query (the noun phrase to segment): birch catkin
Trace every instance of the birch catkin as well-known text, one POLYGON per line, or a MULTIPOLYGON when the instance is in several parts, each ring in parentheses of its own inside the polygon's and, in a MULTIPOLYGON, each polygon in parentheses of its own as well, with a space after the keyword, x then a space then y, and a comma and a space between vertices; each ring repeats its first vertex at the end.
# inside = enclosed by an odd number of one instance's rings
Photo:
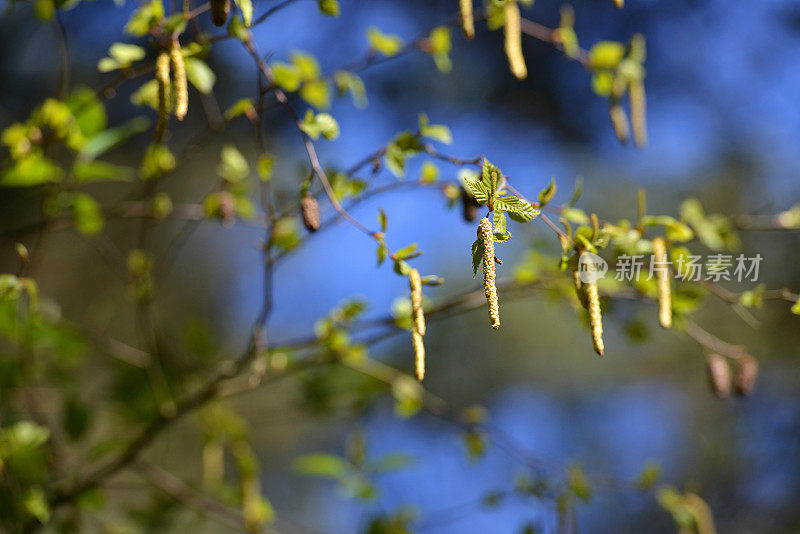
POLYGON ((184 119, 188 110, 188 87, 184 59, 180 45, 176 40, 170 51, 170 60, 176 97, 175 116, 180 122, 184 119))
POLYGON ((610 107, 610 117, 616 136, 621 143, 627 143, 630 134, 627 115, 623 107, 618 102, 614 102, 610 107))
POLYGON ((316 232, 320 227, 320 220, 319 207, 316 199, 310 196, 305 196, 301 201, 301 213, 304 226, 311 233, 316 232))
POLYGON ((519 79, 523 79, 527 77, 527 70, 522 52, 521 41, 521 17, 519 7, 516 0, 507 0, 504 7, 505 19, 505 49, 511 70, 515 77, 519 79))
POLYGON ((719 398, 727 397, 730 393, 731 387, 731 378, 730 369, 725 358, 718 354, 710 354, 706 360, 706 367, 708 375, 709 385, 713 393, 719 398))
POLYGON ((468 39, 472 39, 474 36, 474 21, 472 0, 460 0, 461 25, 464 36, 468 39))
POLYGON ((226 23, 230 9, 230 0, 211 0, 210 2, 212 21, 217 26, 222 26, 226 23))
POLYGON ((424 314, 422 304, 421 278, 417 269, 412 269, 409 273, 409 282, 411 298, 413 327, 412 328, 412 338, 415 357, 415 373, 416 377, 419 381, 423 380, 425 372, 425 352, 423 340, 426 331, 424 314))
POLYGON ((661 266, 656 272, 658 293, 659 315, 659 321, 662 327, 666 329, 671 328, 672 324, 671 289, 670 274, 667 268, 667 255, 665 243, 663 239, 659 237, 652 240, 653 250, 653 261, 661 266))
POLYGON ((604 350, 602 318, 597 284, 596 280, 583 285, 588 303, 588 307, 593 345, 595 351, 598 355, 603 356, 604 350))
POLYGON ((624 0, 612 0, 616 8, 621 9, 624 7, 624 0))
POLYGON ((170 101, 169 86, 170 88, 170 55, 163 51, 158 57, 156 61, 156 72, 155 76, 158 84, 158 115, 155 133, 155 142, 162 143, 163 139, 169 117, 170 101))
POLYGON ((630 84, 629 91, 629 95, 631 114, 631 118, 634 141, 637 147, 642 148, 646 146, 648 141, 646 122, 646 97, 644 85, 641 81, 630 84))
POLYGON ((499 306, 496 285, 496 271, 494 253, 494 244, 492 232, 492 225, 488 218, 483 218, 480 223, 478 229, 478 239, 482 242, 483 250, 484 286, 492 328, 496 330, 499 329, 500 323, 499 306))
POLYGON ((588 309, 588 302, 585 290, 582 281, 580 277, 580 273, 578 267, 574 268, 572 273, 573 277, 573 284, 578 298, 583 308, 588 309))

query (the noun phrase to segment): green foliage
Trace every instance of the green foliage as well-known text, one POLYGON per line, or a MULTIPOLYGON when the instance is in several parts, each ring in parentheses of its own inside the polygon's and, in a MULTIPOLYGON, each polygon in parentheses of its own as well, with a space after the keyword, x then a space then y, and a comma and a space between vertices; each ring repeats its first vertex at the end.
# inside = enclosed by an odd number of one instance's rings
POLYGON ((315 114, 311 109, 307 110, 302 123, 302 130, 314 140, 318 140, 321 134, 325 139, 332 140, 338 138, 340 131, 338 123, 330 114, 324 113, 315 114))
POLYGON ((368 29, 367 34, 368 41, 371 48, 385 56, 391 57, 399 53, 403 47, 403 41, 400 37, 395 35, 382 33, 378 28, 373 26, 368 29))
POLYGON ((108 72, 120 69, 127 69, 135 62, 144 59, 146 52, 141 46, 125 43, 114 43, 109 48, 109 56, 100 60, 97 67, 100 72, 108 72))

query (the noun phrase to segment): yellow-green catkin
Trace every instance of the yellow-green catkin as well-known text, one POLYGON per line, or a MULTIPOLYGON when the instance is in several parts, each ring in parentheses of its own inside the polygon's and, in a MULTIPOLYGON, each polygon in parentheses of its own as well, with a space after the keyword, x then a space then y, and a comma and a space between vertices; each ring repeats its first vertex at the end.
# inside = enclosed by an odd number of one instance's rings
POLYGON ((488 218, 483 218, 480 223, 478 229, 478 239, 482 242, 483 250, 484 288, 492 328, 496 330, 500 328, 500 322, 499 305, 496 284, 496 273, 493 235, 492 234, 492 225, 488 218))
POLYGON ((718 354, 710 354, 706 360, 706 368, 708 376, 709 386, 714 394, 719 398, 727 397, 730 393, 731 389, 731 377, 730 370, 728 363, 724 357, 718 354))
POLYGON ((665 242, 663 238, 658 237, 652 240, 653 250, 653 261, 660 265, 656 273, 658 296, 659 321, 661 326, 666 329, 671 328, 672 323, 671 283, 669 270, 666 268, 667 264, 667 255, 665 242))
POLYGON ((575 289, 576 295, 584 309, 588 309, 588 302, 586 294, 583 283, 580 277, 579 264, 576 257, 573 260, 573 268, 572 272, 573 284, 575 289))
POLYGON ((155 142, 162 143, 163 139, 169 117, 170 103, 170 57, 168 53, 162 52, 158 57, 156 61, 156 71, 155 75, 158 86, 158 114, 155 135, 155 142))
POLYGON ((184 119, 188 110, 188 87, 184 59, 180 45, 176 40, 173 45, 170 51, 170 60, 173 77, 173 82, 175 90, 175 116, 180 122, 184 119))
POLYGON ((602 318, 597 283, 598 282, 595 281, 584 284, 583 286, 588 304, 588 308, 591 328, 591 333, 594 350, 598 355, 603 356, 604 350, 602 318))
POLYGON ((504 7, 505 19, 505 49, 506 53, 512 73, 519 79, 523 79, 527 77, 527 70, 522 52, 521 39, 521 17, 519 7, 516 0, 507 0, 504 7))
POLYGON ((211 14, 213 23, 217 26, 222 26, 226 24, 230 9, 230 0, 210 0, 211 14))
POLYGON ((624 7, 624 0, 612 0, 616 8, 621 9, 624 7))
POLYGON ((624 144, 628 141, 630 134, 627 115, 622 105, 618 102, 613 102, 610 107, 610 117, 615 134, 619 141, 624 144))
POLYGON ((742 396, 747 395, 752 392, 759 373, 759 365, 757 360, 750 356, 745 356, 738 360, 738 366, 735 381, 735 390, 738 395, 742 396))
POLYGON ((422 286, 420 274, 417 269, 412 269, 409 273, 409 281, 412 311, 412 318, 413 322, 412 331, 412 339, 415 356, 415 375, 419 382, 423 380, 425 372, 425 350, 423 340, 426 331, 424 314, 422 303, 422 286))
POLYGON ((464 36, 468 39, 473 39, 475 31, 474 26, 473 5, 472 0, 460 0, 461 25, 464 36))
POLYGON ((646 97, 644 85, 642 81, 638 81, 631 84, 629 88, 629 95, 633 135, 634 141, 637 147, 642 148, 647 145, 648 139, 646 121, 646 97))

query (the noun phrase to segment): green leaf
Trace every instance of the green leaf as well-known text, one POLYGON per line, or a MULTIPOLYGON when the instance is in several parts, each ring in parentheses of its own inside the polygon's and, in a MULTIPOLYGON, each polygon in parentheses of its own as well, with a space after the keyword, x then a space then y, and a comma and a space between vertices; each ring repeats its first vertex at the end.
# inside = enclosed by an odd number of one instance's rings
POLYGON ((739 298, 739 304, 747 308, 760 308, 763 302, 763 294, 766 288, 765 284, 759 284, 752 289, 742 293, 739 298))
POLYGON ((398 260, 402 260, 420 255, 417 253, 418 243, 413 243, 403 248, 402 248, 395 252, 395 258, 398 260))
POLYGON ((464 179, 463 181, 467 189, 472 195, 479 204, 487 204, 489 197, 489 192, 485 184, 481 181, 472 181, 468 179, 464 179))
POLYGON ((35 487, 29 489, 23 501, 23 505, 28 514, 37 519, 42 524, 46 524, 50 519, 51 513, 46 494, 41 488, 35 487))
POLYGON ((515 196, 503 196, 495 200, 494 206, 495 210, 501 210, 506 211, 511 218, 518 222, 527 222, 535 218, 540 214, 540 210, 533 207, 530 203, 515 196))
POLYGON ((257 166, 258 173, 261 180, 265 182, 269 181, 272 177, 273 170, 274 166, 274 156, 267 154, 263 154, 259 159, 257 166))
POLYGON ((426 114, 420 113, 418 117, 420 135, 423 137, 435 140, 448 145, 452 143, 452 135, 450 129, 444 125, 430 125, 426 114))
POLYGON ((790 310, 793 314, 800 315, 800 298, 798 298, 798 299, 792 306, 790 310))
POLYGON ((619 65, 625 54, 625 47, 621 42, 605 41, 601 41, 594 45, 589 52, 589 64, 591 69, 614 69, 619 65))
POLYGON ((367 103, 366 90, 363 82, 359 76, 351 72, 345 71, 336 71, 334 74, 334 81, 337 87, 337 90, 340 95, 349 92, 351 95, 355 106, 360 109, 366 107, 367 103))
POLYGON ((283 89, 287 91, 293 92, 298 90, 302 82, 302 74, 300 70, 297 66, 275 61, 270 67, 276 84, 283 89))
POLYGON ((538 196, 540 206, 544 206, 548 204, 553 198, 556 193, 557 188, 554 177, 551 180, 547 187, 540 192, 538 196))
POLYGON ((473 243, 471 249, 472 259, 473 275, 473 279, 477 274, 478 268, 483 260, 484 248, 482 240, 476 239, 473 243))
POLYGON ((407 467, 413 463, 413 459, 410 455, 403 453, 390 453, 381 457, 370 466, 372 471, 379 473, 381 473, 403 469, 407 467))
POLYGON ((157 23, 163 19, 164 15, 164 8, 161 0, 151 0, 134 11, 125 28, 126 32, 137 37, 141 37, 149 33, 157 23))
POLYGON ((340 479, 350 471, 350 466, 348 462, 340 457, 323 453, 315 453, 296 458, 292 464, 293 471, 303 475, 327 478, 340 479))
POLYGON ((139 170, 139 175, 142 179, 147 180, 160 178, 164 174, 174 169, 176 164, 175 158, 171 152, 165 145, 159 144, 151 144, 146 151, 139 170))
POLYGON ((587 502, 591 499, 592 493, 592 488, 591 483, 581 467, 577 465, 573 465, 568 468, 567 484, 569 489, 578 499, 587 502))
POLYGON ((221 161, 217 169, 218 174, 229 183, 236 183, 241 181, 249 175, 250 169, 247 160, 235 146, 231 144, 226 144, 221 151, 221 161))
POLYGON ((493 234, 501 236, 505 236, 507 231, 507 220, 504 212, 500 209, 495 208, 494 212, 493 223, 493 234))
POLYGON ((89 183, 113 181, 131 181, 135 176, 134 170, 128 167, 115 165, 110 163, 99 161, 76 161, 72 169, 72 173, 77 183, 82 184, 89 183))
POLYGON ((158 109, 158 82, 154 79, 153 79, 141 85, 131 96, 130 99, 133 104, 139 106, 148 106, 154 109, 158 109))
POLYGON ((251 99, 247 98, 242 98, 227 109, 224 113, 224 118, 227 120, 231 120, 245 114, 245 115, 255 113, 255 108, 251 99))
POLYGON ((89 138, 78 154, 78 158, 84 160, 91 160, 104 153, 120 145, 135 135, 148 130, 150 125, 150 120, 143 116, 134 117, 134 118, 119 126, 107 129, 89 138))
POLYGON ((253 9, 252 0, 233 0, 238 7, 242 14, 243 21, 245 26, 249 27, 252 21, 253 9))
POLYGON ((139 61, 145 58, 146 54, 145 49, 137 45, 126 43, 116 42, 111 45, 108 51, 110 56, 100 60, 98 64, 98 70, 101 72, 107 72, 118 69, 127 68, 131 66, 135 61, 139 61))
POLYGON ((331 103, 331 86, 326 80, 313 80, 304 83, 300 91, 301 98, 311 105, 319 109, 326 109, 330 107, 331 103))
POLYGON ((370 47, 376 51, 388 57, 396 55, 403 48, 403 41, 400 37, 395 35, 382 33, 378 28, 373 26, 368 29, 367 36, 370 47))
POLYGON ((209 66, 204 62, 198 59, 191 57, 185 58, 185 68, 188 81, 199 91, 205 94, 209 94, 212 90, 216 80, 216 76, 209 66))
POLYGON ((312 54, 301 51, 295 51, 289 57, 291 62, 298 70, 300 74, 301 80, 306 81, 316 80, 320 77, 321 69, 318 61, 312 54))
POLYGON ((340 13, 340 6, 338 0, 318 0, 319 11, 328 16, 339 17, 340 13))
POLYGON ((0 186, 5 187, 31 187, 53 182, 57 182, 61 180, 63 173, 62 169, 54 162, 40 154, 35 153, 14 162, 14 165, 0 174, 0 186))
POLYGON ((340 135, 340 131, 338 123, 330 114, 324 113, 316 114, 316 122, 319 127, 323 137, 329 140, 335 140, 340 135))
POLYGON ((383 244, 382 243, 378 245, 377 250, 378 266, 382 265, 383 263, 386 259, 388 255, 388 251, 387 247, 383 244))
POLYGON ((104 224, 104 220, 100 206, 96 200, 88 194, 82 193, 74 193, 71 204, 75 225, 77 230, 87 236, 94 236, 102 231, 104 224))
POLYGON ((379 208, 379 212, 378 219, 381 230, 381 232, 386 232, 388 221, 387 215, 386 215, 385 211, 381 208, 379 208))
POLYGON ((394 266, 393 268, 396 274, 403 276, 407 276, 411 270, 411 266, 406 262, 402 260, 398 259, 394 261, 394 266))
POLYGON ((657 482, 660 476, 661 469, 659 465, 649 461, 637 478, 636 485, 640 490, 647 490, 653 487, 657 482))
POLYGON ((436 182, 438 178, 439 173, 439 169, 432 161, 427 161, 423 163, 420 173, 419 181, 424 184, 431 184, 436 182))
POLYGON ((97 97, 95 91, 85 86, 80 86, 73 90, 65 103, 73 115, 82 135, 87 138, 97 134, 106 129, 107 125, 107 115, 104 106, 97 97))

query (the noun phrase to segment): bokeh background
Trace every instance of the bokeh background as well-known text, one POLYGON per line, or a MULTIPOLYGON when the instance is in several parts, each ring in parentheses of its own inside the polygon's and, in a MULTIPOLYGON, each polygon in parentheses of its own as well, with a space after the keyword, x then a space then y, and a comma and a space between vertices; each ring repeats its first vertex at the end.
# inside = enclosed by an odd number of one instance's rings
MULTIPOLYGON (((636 187, 647 187, 650 212, 675 215, 680 199, 696 195, 712 213, 776 213, 800 199, 800 7, 795 1, 631 0, 618 12, 606 0, 575 1, 577 35, 584 47, 605 39, 625 41, 636 31, 645 34, 650 145, 642 151, 619 145, 607 121, 607 104, 591 92, 589 74, 548 45, 528 38, 524 43, 529 79, 519 82, 508 72, 500 33, 481 28, 471 43, 454 33, 453 72, 440 74, 427 54, 415 53, 363 71, 370 106, 359 111, 348 98, 337 100, 331 112, 342 126, 340 139, 319 145, 324 162, 346 167, 379 147, 399 131, 415 128, 418 111, 453 130, 454 144, 445 151, 464 158, 487 155, 531 198, 555 176, 563 202, 579 176, 585 183, 581 206, 608 219, 636 216, 636 187)), ((505 323, 498 334, 487 329, 484 309, 433 324, 426 338, 429 356, 426 387, 455 406, 486 405, 497 428, 557 479, 571 462, 580 461, 590 476, 634 479, 648 460, 661 464, 663 480, 701 493, 714 510, 720 533, 800 532, 800 381, 797 320, 783 304, 765 304, 755 329, 721 303, 708 301, 697 321, 727 341, 747 344, 763 365, 758 387, 751 398, 718 400, 707 391, 701 347, 679 334, 658 328, 652 307, 618 304, 606 320, 607 356, 593 355, 585 328, 570 307, 536 296, 502 305, 505 323), (645 333, 643 341, 629 339, 630 329, 645 333)), ((395 418, 389 394, 362 405, 348 388, 331 388, 326 409, 308 403, 304 381, 287 381, 238 398, 236 406, 253 425, 253 444, 262 463, 263 491, 276 507, 281 532, 351 533, 364 528, 372 515, 408 504, 418 511, 417 532, 516 532, 525 524, 555 533, 558 521, 552 502, 511 498, 494 507, 480 506, 486 492, 511 490, 515 475, 529 470, 510 454, 491 444, 484 459, 469 461, 457 429, 423 414, 405 421, 395 418), (332 483, 298 476, 288 466, 299 455, 322 451, 341 454, 352 432, 363 432, 370 456, 402 450, 415 458, 411 467, 379 478, 380 497, 367 505, 343 498, 332 483)), ((238 224, 229 230, 211 221, 195 230, 160 289, 155 304, 164 338, 178 347, 190 336, 203 338, 210 360, 239 352, 261 301, 260 229, 238 224)), ((405 280, 375 266, 374 244, 347 224, 338 224, 290 256, 276 270, 276 310, 268 332, 275 342, 308 334, 316 320, 347 297, 359 296, 369 301, 368 316, 382 317, 407 289, 405 280)), ((364 56, 367 29, 373 25, 411 40, 455 16, 457 2, 344 0, 339 20, 320 16, 316 2, 301 0, 253 30, 260 49, 282 60, 294 49, 311 51, 328 71, 364 56)), ((136 344, 132 304, 124 299, 124 275, 108 266, 95 246, 67 231, 45 236, 38 276, 44 296, 60 304, 64 317, 136 344)), ((422 272, 443 275, 446 285, 425 291, 433 299, 477 286, 471 275, 469 248, 475 233, 436 191, 404 191, 362 202, 352 213, 372 226, 380 205, 390 218, 388 242, 394 249, 416 240, 425 254, 415 262, 422 272)), ((58 55, 52 27, 36 22, 29 7, 21 4, 0 18, 0 127, 26 118, 31 108, 55 91, 58 55)), ((82 4, 62 15, 72 54, 72 83, 100 87, 111 78, 96 72, 96 63, 119 37, 135 1, 121 7, 102 1, 82 4)), ((671 532, 672 520, 648 495, 602 483, 576 515, 580 533, 671 532)), ((222 143, 234 141, 253 159, 252 127, 241 121, 192 156, 165 184, 172 196, 196 203, 217 179, 213 173, 222 143)), ((743 232, 743 253, 764 256, 760 281, 771 287, 800 288, 798 233, 743 232)), ((217 45, 207 61, 219 75, 215 91, 221 110, 257 91, 252 59, 234 39, 217 45)), ((191 481, 199 478, 200 448, 191 418, 160 439, 147 456, 191 481)), ((269 150, 278 156, 276 181, 300 184, 306 158, 294 130, 278 109, 266 117, 269 150)), ((511 229, 516 239, 501 249, 506 276, 528 248, 556 251, 559 243, 545 225, 511 229)), ((37 216, 31 193, 4 190, 0 192, 0 222, 5 230, 23 226, 37 216)), ((372 348, 372 356, 410 370, 410 343, 400 334, 372 348)), ((122 87, 107 105, 111 125, 147 112, 129 103, 135 82, 122 87)), ((122 517, 133 498, 124 488, 109 491, 111 507, 88 525, 98 530, 122 517)), ((173 131, 169 144, 177 153, 208 125, 196 112, 173 131)), ((106 399, 114 386, 109 376, 93 373, 92 358, 86 364, 85 399, 106 399)), ((105 234, 122 251, 135 246, 136 222, 111 220, 105 234)), ((221 529, 184 512, 158 530, 213 532, 221 529)), ((559 2, 540 0, 523 15, 551 27, 558 25, 559 2)), ((144 137, 111 155, 113 161, 135 165, 148 139, 144 137)), ((154 248, 166 247, 179 227, 164 222, 156 233, 154 248)), ((98 186, 93 192, 110 203, 124 196, 118 186, 98 186)), ((14 270, 13 240, 2 241, 3 272, 14 270)), ((443 178, 455 178, 456 168, 441 166, 443 178)), ((408 169, 413 177, 424 158, 416 158, 408 169)), ((258 13, 275 2, 256 1, 258 13)), ((288 188, 281 198, 295 199, 288 188)))

